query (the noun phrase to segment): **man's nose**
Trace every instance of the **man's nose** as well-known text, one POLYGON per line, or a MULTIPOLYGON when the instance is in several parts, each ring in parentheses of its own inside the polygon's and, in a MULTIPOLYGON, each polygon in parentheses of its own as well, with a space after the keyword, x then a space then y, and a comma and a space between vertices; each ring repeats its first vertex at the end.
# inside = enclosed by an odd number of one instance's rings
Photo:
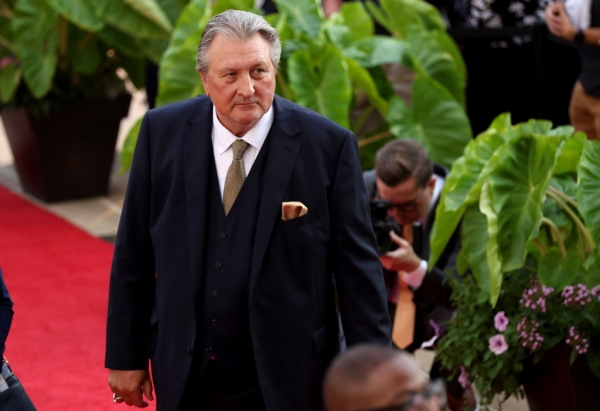
POLYGON ((238 86, 238 88, 237 93, 242 96, 245 97, 251 97, 254 93, 254 78, 253 80, 249 73, 248 73, 242 76, 241 77, 238 86))

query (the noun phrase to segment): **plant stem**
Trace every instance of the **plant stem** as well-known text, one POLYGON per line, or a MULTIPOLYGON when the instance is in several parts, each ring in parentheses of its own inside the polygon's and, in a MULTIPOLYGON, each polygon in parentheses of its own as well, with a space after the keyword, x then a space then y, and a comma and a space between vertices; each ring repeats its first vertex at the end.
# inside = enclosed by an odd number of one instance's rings
POLYGON ((356 121, 354 125, 354 130, 355 134, 359 135, 361 129, 371 113, 373 112, 374 107, 370 104, 363 112, 356 121))
POLYGON ((546 252, 546 250, 544 246, 539 239, 537 239, 537 238, 533 240, 533 242, 538 249, 541 255, 544 256, 546 252))
POLYGON ((542 222, 546 224, 550 229, 554 235, 555 239, 562 254, 563 259, 565 259, 567 255, 567 252, 561 237, 558 229, 552 220, 549 219, 543 216, 542 221, 542 222))
POLYGON ((578 206, 577 202, 572 198, 563 192, 551 186, 548 186, 548 190, 551 191, 566 200, 569 204, 575 208, 579 207, 578 206))
POLYGON ((0 45, 8 49, 9 51, 15 55, 16 55, 16 52, 12 44, 5 38, 1 36, 0 37, 0 45))
POLYGON ((546 190, 546 194, 557 202, 565 211, 571 218, 575 224, 580 233, 583 237, 587 245, 586 253, 591 253, 595 248, 595 244, 590 234, 587 229, 583 223, 572 209, 560 199, 559 195, 556 194, 550 190, 546 190))
POLYGON ((59 59, 59 65, 64 69, 68 64, 67 60, 68 54, 68 23, 66 19, 61 16, 57 22, 58 42, 58 47, 57 47, 59 59))
POLYGON ((359 148, 361 148, 365 146, 376 142, 384 139, 393 135, 392 134, 389 130, 383 132, 364 139, 359 140, 358 143, 359 148))

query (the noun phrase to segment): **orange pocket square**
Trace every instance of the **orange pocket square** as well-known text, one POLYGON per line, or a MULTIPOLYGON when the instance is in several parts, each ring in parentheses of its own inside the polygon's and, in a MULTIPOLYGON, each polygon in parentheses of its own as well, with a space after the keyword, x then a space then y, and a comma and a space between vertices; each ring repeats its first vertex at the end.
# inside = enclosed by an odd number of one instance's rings
POLYGON ((308 208, 300 202, 294 201, 290 202, 282 202, 282 220, 286 221, 291 220, 304 215, 308 212, 308 208))

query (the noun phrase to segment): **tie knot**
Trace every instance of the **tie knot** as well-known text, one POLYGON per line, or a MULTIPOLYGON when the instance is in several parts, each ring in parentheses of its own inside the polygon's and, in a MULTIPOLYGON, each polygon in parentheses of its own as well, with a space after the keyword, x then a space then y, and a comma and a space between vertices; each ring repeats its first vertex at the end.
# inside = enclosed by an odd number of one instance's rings
POLYGON ((237 140, 233 142, 232 146, 233 150, 233 160, 242 160, 243 155, 246 150, 247 149, 249 144, 245 141, 241 139, 237 139, 237 140))

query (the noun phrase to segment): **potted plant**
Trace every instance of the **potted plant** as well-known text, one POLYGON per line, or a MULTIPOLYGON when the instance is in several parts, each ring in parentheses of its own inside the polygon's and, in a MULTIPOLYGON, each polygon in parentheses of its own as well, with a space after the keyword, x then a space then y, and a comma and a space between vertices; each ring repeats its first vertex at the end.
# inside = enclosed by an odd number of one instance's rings
POLYGON ((92 0, 0 0, 0 112, 14 156, 16 168, 24 191, 48 202, 106 194, 120 119, 128 114, 130 96, 118 71, 122 70, 136 87, 143 87, 146 60, 157 62, 168 42, 173 23, 186 1, 182 0, 92 0))
POLYGON ((584 133, 574 133, 571 126, 553 128, 550 122, 533 120, 512 126, 508 113, 496 118, 490 128, 467 145, 462 156, 453 165, 442 195, 431 240, 431 265, 437 259, 447 240, 448 235, 461 223, 462 247, 458 267, 461 277, 452 283, 456 313, 438 347, 437 356, 449 370, 461 371, 462 383, 473 382, 488 405, 497 394, 501 401, 511 396, 523 397, 526 392, 531 410, 590 410, 598 406, 595 397, 600 387, 600 260, 597 246, 600 242, 600 204, 597 200, 600 189, 600 142, 587 140, 584 133))
MULTIPOLYGON (((426 146, 435 162, 448 166, 462 153, 462 149, 472 137, 464 106, 465 68, 456 44, 446 33, 440 12, 423 0, 382 0, 379 6, 357 2, 345 2, 337 13, 325 18, 320 3, 313 0, 275 0, 279 12, 265 17, 276 28, 283 42, 280 69, 277 74, 277 94, 318 112, 355 132, 358 138, 365 169, 372 166, 375 153, 381 145, 393 138, 413 137, 426 146), (381 65, 401 63, 413 72, 401 79, 388 79, 381 65), (408 104, 393 93, 393 81, 412 81, 412 95, 408 104), (364 132, 364 122, 374 111, 381 118, 374 131, 364 132), (374 18, 392 34, 375 36, 374 18)), ((231 7, 252 11, 254 2, 250 0, 218 0, 214 2, 203 0, 191 0, 176 24, 171 41, 160 62, 158 106, 194 97, 203 92, 199 74, 194 70, 197 45, 206 23, 214 15, 231 7)), ((129 133, 121 155, 122 173, 130 166, 141 120, 129 133)))

